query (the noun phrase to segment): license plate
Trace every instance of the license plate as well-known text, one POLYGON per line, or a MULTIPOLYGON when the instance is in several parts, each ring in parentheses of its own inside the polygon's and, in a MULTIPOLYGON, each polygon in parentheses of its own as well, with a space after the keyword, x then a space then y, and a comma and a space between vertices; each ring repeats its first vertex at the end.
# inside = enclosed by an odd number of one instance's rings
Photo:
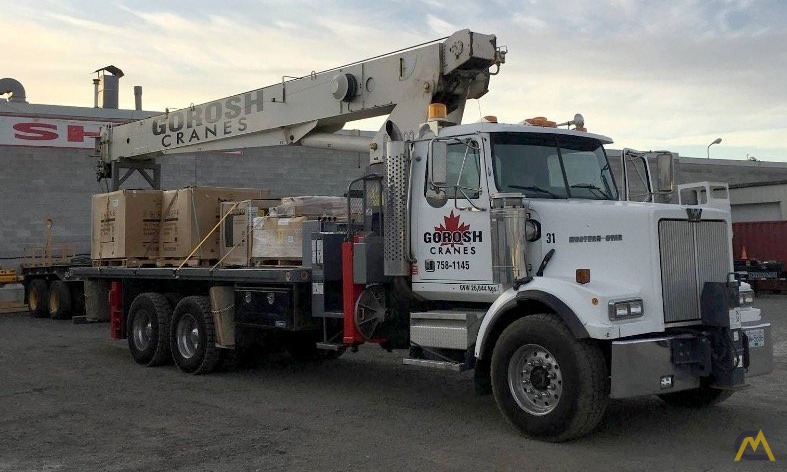
POLYGON ((756 347, 761 347, 765 346, 765 336, 764 329, 753 329, 745 332, 748 338, 749 343, 749 347, 753 348, 756 347))

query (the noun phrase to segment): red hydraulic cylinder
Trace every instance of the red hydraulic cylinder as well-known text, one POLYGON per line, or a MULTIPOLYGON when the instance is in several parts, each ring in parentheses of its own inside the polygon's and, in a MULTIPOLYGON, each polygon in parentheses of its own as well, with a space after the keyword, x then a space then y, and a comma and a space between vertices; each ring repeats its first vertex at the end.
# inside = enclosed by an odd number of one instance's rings
POLYGON ((122 285, 121 281, 115 281, 111 281, 108 298, 110 321, 110 335, 112 339, 123 339, 123 308, 122 285))
POLYGON ((359 284, 354 284, 353 279, 353 241, 347 241, 342 244, 342 274, 343 308, 343 343, 349 345, 355 345, 364 343, 365 339, 357 330, 355 322, 355 305, 364 287, 359 284))

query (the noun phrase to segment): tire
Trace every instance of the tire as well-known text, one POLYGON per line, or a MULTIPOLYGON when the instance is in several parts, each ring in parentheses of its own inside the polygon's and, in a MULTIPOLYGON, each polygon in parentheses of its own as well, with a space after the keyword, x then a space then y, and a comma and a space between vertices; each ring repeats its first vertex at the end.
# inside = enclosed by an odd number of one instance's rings
POLYGON ((170 326, 170 347, 175 364, 184 372, 198 375, 210 373, 216 368, 221 356, 220 349, 215 346, 215 332, 209 298, 202 296, 189 296, 182 299, 174 310, 170 326))
POLYGON ((608 400, 609 379, 607 366, 602 350, 593 340, 577 340, 559 318, 552 314, 535 314, 516 320, 503 331, 494 348, 491 361, 492 391, 497 404, 506 419, 528 436, 552 442, 562 442, 586 435, 597 426, 604 414, 608 400))
POLYGON ((49 310, 48 306, 49 298, 49 289, 46 280, 38 278, 31 281, 28 290, 28 308, 32 315, 36 317, 45 317, 49 315, 49 310))
POLYGON ((172 360, 169 345, 169 326, 172 310, 167 300, 162 294, 152 292, 140 293, 135 297, 129 309, 126 328, 129 349, 136 363, 147 366, 157 366, 167 364, 172 360))
POLYGON ((70 319, 72 315, 72 305, 71 291, 68 284, 59 280, 57 280, 52 282, 49 288, 49 297, 48 310, 49 314, 52 319, 70 319))
POLYGON ((688 408, 701 408, 711 406, 722 402, 728 399, 735 392, 732 390, 715 389, 710 387, 705 379, 702 379, 700 388, 682 391, 666 394, 659 395, 662 401, 670 405, 688 408))

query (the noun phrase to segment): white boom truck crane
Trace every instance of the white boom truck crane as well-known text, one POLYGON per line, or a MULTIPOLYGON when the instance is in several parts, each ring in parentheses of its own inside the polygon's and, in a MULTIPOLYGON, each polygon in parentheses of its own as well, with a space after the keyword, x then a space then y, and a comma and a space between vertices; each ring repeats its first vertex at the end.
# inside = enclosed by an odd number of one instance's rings
MULTIPOLYGON (((131 353, 139 364, 158 365, 173 360, 183 372, 208 373, 252 342, 281 340, 296 356, 336 355, 370 341, 387 348, 410 347, 404 364, 454 370, 474 369, 477 391, 492 394, 504 416, 529 436, 559 442, 589 433, 602 418, 608 399, 657 394, 669 403, 700 407, 721 401, 746 384, 746 378, 772 370, 771 326, 760 321, 760 311, 752 306, 752 292, 732 277, 730 213, 710 187, 698 187, 699 205, 637 203, 621 198, 604 149, 610 138, 586 132, 581 116, 559 126, 540 117, 517 124, 498 123, 491 117, 479 123, 460 124, 466 99, 482 97, 506 57, 493 36, 462 30, 442 40, 218 100, 104 130, 98 144, 102 174, 119 180, 119 168, 151 169, 151 159, 162 154, 276 145, 296 145, 370 152, 370 173, 348 185, 349 222, 321 223, 305 234, 304 266, 248 268, 74 268, 69 276, 89 283, 103 279, 123 295, 110 298, 110 309, 122 313, 131 353), (346 122, 379 115, 389 116, 373 139, 335 134, 346 122), (234 302, 233 309, 217 304, 221 294, 234 302)), ((672 189, 669 155, 658 158, 659 183, 650 193, 672 189)))

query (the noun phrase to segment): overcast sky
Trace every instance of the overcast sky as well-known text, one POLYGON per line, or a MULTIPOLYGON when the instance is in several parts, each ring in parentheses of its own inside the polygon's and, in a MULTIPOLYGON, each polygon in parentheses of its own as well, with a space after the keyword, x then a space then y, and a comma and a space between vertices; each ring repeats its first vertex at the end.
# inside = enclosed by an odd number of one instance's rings
POLYGON ((31 103, 92 106, 92 70, 114 63, 127 74, 121 81, 121 108, 133 108, 133 85, 143 85, 143 107, 148 110, 184 107, 278 82, 283 75, 303 75, 444 36, 463 28, 498 35, 498 45, 508 46, 507 61, 485 97, 467 104, 465 121, 476 121, 480 113, 497 115, 501 121, 514 122, 537 115, 564 121, 581 112, 590 131, 613 137, 615 148, 668 149, 689 156, 705 156, 707 144, 720 136, 724 142, 711 148, 711 157, 787 161, 787 1, 587 1, 583 0, 537 1, 485 0, 477 3, 440 0, 361 1, 239 0, 172 2, 131 0, 79 1, 25 1, 3 2, 0 30, 2 49, 0 76, 21 80, 31 103))

